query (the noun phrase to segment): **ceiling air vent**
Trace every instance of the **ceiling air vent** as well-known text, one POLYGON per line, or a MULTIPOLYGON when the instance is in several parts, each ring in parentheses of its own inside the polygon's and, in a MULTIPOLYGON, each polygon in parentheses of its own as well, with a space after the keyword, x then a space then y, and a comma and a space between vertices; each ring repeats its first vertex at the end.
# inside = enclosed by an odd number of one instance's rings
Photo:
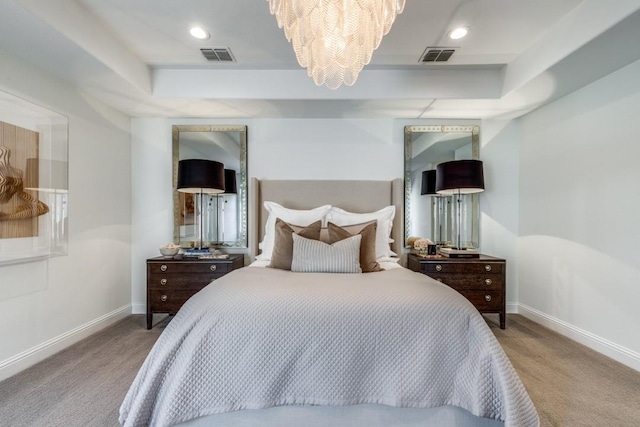
POLYGON ((425 51, 420 60, 420 62, 429 63, 445 62, 455 53, 455 48, 438 48, 428 47, 425 51))
POLYGON ((208 61, 221 62, 236 62, 231 52, 228 48, 200 48, 203 55, 208 61))

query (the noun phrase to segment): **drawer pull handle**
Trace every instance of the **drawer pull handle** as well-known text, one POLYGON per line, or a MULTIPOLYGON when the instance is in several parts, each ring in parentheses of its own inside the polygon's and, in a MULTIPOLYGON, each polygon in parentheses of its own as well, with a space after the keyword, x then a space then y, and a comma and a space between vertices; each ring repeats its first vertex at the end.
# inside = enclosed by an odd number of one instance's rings
POLYGON ((160 270, 164 272, 165 271, 167 270, 167 265, 164 264, 160 266, 160 270))
POLYGON ((167 284, 167 280, 168 279, 164 278, 160 280, 160 284, 162 285, 166 285, 167 284))
POLYGON ((492 269, 491 265, 485 265, 485 270, 488 272, 490 272, 492 269))
POLYGON ((216 271, 217 267, 214 263, 213 265, 210 266, 210 270, 212 271, 216 271))
POLYGON ((488 287, 489 286, 492 284, 492 280, 490 279, 485 279, 485 283, 488 287))
POLYGON ((168 298, 167 295, 162 295, 160 299, 164 302, 167 301, 168 298))
POLYGON ((440 272, 442 269, 442 265, 438 264, 435 267, 436 271, 440 272))
POLYGON ((485 301, 490 302, 492 299, 491 295, 485 295, 485 301))

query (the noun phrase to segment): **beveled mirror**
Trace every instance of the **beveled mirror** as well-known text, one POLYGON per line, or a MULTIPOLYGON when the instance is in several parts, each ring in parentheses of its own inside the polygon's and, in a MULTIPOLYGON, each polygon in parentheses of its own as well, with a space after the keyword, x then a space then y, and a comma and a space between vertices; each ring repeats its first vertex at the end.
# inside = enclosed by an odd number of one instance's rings
POLYGON ((242 125, 174 125, 172 129, 173 147, 174 230, 174 242, 184 247, 192 247, 202 234, 203 246, 222 248, 244 248, 248 246, 247 229, 247 127, 242 125), (224 194, 204 194, 201 201, 198 194, 181 193, 177 191, 178 161, 187 159, 199 159, 214 160, 224 164, 225 173, 236 175, 236 189, 227 189, 224 194), (202 223, 198 223, 198 218, 202 218, 202 223))
MULTIPOLYGON (((428 126, 405 126, 405 167, 404 171, 405 195, 405 248, 409 236, 428 238, 444 246, 452 245, 454 230, 452 197, 423 195, 422 184, 422 171, 433 170, 439 163, 455 160, 479 159, 479 127, 474 125, 432 125, 428 126)), ((466 217, 468 222, 463 225, 467 230, 468 241, 464 243, 469 247, 479 247, 479 225, 480 219, 478 194, 474 194, 467 198, 468 202, 463 208, 468 210, 466 217)))

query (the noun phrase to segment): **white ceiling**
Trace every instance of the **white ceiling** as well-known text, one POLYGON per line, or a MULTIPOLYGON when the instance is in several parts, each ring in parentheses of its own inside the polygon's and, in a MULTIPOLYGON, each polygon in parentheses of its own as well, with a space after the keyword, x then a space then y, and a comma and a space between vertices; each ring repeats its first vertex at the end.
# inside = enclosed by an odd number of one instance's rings
POLYGON ((354 86, 333 90, 316 86, 297 63, 292 49, 270 13, 267 0, 4 0, 0 2, 0 49, 72 82, 91 95, 132 116, 203 117, 238 117, 477 118, 518 116, 640 58, 640 0, 416 0, 407 0, 404 12, 398 18, 354 86), (449 63, 426 66, 418 61, 427 47, 457 47, 449 63), (203 47, 229 47, 237 61, 233 63, 208 63, 198 50, 203 47), (467 38, 454 42, 447 39, 447 31, 460 24, 471 28, 467 38), (211 39, 202 42, 192 38, 187 31, 196 23, 210 31, 211 39))

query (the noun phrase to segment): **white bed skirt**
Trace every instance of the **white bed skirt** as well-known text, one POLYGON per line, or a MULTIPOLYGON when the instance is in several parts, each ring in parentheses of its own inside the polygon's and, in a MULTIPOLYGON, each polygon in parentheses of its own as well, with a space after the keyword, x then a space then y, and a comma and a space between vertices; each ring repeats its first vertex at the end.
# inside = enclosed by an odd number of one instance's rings
POLYGON ((393 427, 397 426, 410 427, 426 426, 437 427, 493 427, 504 426, 502 422, 485 418, 480 418, 461 408, 449 406, 423 409, 419 408, 401 408, 375 404, 362 404, 349 406, 282 406, 256 410, 245 410, 212 415, 198 418, 177 425, 184 427, 203 427, 207 426, 234 427, 251 427, 255 426, 266 427, 298 426, 313 427, 339 426, 358 427, 393 427))

